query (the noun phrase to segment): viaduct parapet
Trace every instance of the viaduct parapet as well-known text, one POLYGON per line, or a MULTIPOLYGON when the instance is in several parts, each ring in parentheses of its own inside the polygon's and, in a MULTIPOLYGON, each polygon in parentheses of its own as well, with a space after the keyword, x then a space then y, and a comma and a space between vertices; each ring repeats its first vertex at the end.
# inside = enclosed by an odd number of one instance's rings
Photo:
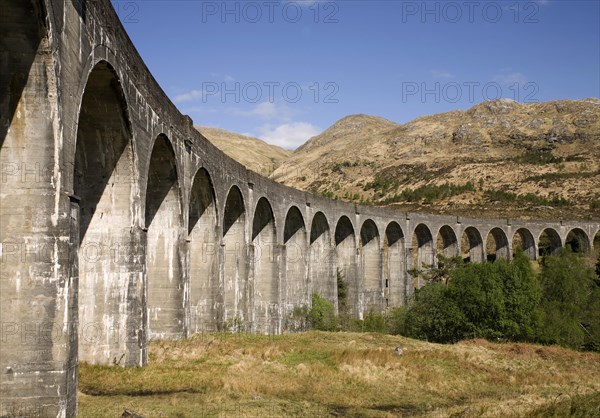
POLYGON ((278 184, 249 171, 222 153, 193 128, 191 119, 178 111, 149 72, 123 28, 109 0, 10 0, 3 2, 0 17, 0 78, 1 250, 0 307, 1 341, 0 364, 1 415, 74 416, 77 410, 77 362, 141 366, 147 363, 147 343, 152 338, 185 338, 193 333, 231 328, 257 333, 280 333, 288 329, 293 307, 308 305, 313 291, 337 304, 337 272, 349 283, 349 300, 354 317, 361 318, 367 311, 402 305, 418 284, 406 271, 436 262, 436 254, 459 255, 477 263, 493 257, 510 259, 517 244, 534 260, 543 246, 551 251, 569 242, 582 251, 589 251, 600 229, 600 222, 557 221, 553 222, 465 218, 400 212, 333 201, 278 184))

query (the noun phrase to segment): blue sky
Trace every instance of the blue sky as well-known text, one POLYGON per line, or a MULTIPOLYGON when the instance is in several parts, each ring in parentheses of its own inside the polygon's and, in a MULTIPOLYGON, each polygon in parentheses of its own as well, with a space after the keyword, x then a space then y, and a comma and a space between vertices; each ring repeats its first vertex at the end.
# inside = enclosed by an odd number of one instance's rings
POLYGON ((213 1, 113 0, 114 5, 128 33, 153 75, 182 113, 190 115, 196 124, 217 127, 262 138, 268 142, 293 149, 347 115, 361 113, 381 116, 401 124, 423 115, 470 107, 483 100, 504 97, 524 102, 600 97, 600 1, 545 0, 533 1, 283 1, 213 1))

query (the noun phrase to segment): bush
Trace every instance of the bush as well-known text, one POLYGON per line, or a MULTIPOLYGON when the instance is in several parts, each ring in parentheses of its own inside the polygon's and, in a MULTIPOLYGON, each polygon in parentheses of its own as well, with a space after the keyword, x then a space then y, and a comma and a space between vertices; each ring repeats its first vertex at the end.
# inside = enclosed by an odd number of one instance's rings
POLYGON ((310 324, 313 329, 324 331, 334 331, 337 327, 337 318, 336 318, 334 305, 325 298, 322 297, 316 293, 313 293, 312 298, 312 305, 308 313, 308 316, 310 324))
POLYGON ((540 340, 545 343, 558 344, 578 349, 586 348, 598 350, 600 343, 600 309, 598 302, 600 294, 593 269, 585 265, 583 258, 576 254, 563 249, 555 256, 547 256, 542 259, 541 279, 543 286, 543 294, 541 304, 544 316, 544 327, 540 335, 540 340))
POLYGON ((336 278, 338 298, 338 312, 339 316, 338 320, 338 324, 340 328, 345 330, 349 329, 351 325, 348 302, 348 296, 349 292, 348 285, 341 270, 337 268, 336 273, 336 278))
POLYGON ((387 313, 386 318, 386 327, 387 333, 394 335, 406 335, 406 320, 408 309, 404 306, 391 308, 387 313))
POLYGON ((439 282, 429 284, 420 289, 416 289, 410 306, 407 312, 405 321, 406 335, 410 337, 436 342, 446 343, 455 342, 467 336, 471 330, 467 328, 467 321, 460 307, 456 304, 449 291, 449 287, 439 282))
MULTIPOLYGON (((416 291, 403 320, 400 324, 407 336, 438 342, 454 342, 461 339, 478 337, 498 339, 497 338, 526 341, 536 338, 541 322, 541 314, 538 308, 541 296, 540 284, 533 271, 529 261, 520 251, 511 263, 501 260, 494 263, 482 263, 461 265, 457 263, 449 263, 444 269, 444 276, 448 279, 433 281, 416 291)), ((432 269, 437 276, 438 269, 432 269)))
POLYGON ((365 316, 364 320, 354 320, 350 331, 357 332, 370 332, 385 333, 387 329, 386 324, 386 317, 383 315, 373 311, 369 311, 365 316))
POLYGON ((539 279, 534 272, 530 260, 526 257, 521 249, 518 249, 515 257, 510 265, 511 269, 509 274, 505 275, 502 279, 505 300, 506 316, 502 325, 504 335, 507 339, 522 341, 532 341, 536 339, 542 324, 542 314, 539 306, 542 295, 542 287, 539 279))

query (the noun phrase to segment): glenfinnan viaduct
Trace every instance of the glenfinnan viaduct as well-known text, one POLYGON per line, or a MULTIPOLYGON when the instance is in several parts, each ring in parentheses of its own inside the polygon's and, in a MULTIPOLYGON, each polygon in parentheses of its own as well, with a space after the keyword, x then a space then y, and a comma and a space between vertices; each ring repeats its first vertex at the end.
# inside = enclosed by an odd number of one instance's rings
POLYGON ((255 174, 223 154, 192 127, 192 120, 178 111, 149 72, 123 28, 109 0, 4 0, 0 8, 1 269, 0 288, 1 342, 0 365, 1 415, 75 416, 77 409, 77 362, 139 366, 146 364, 148 341, 154 338, 185 338, 195 332, 227 329, 229 325, 248 332, 281 333, 287 329, 292 308, 308 304, 314 291, 337 303, 336 273, 339 269, 348 282, 352 314, 360 318, 366 312, 403 304, 415 285, 406 270, 435 262, 436 253, 462 256, 476 262, 491 257, 510 258, 518 242, 530 258, 537 258, 540 236, 550 243, 550 251, 572 241, 581 251, 589 251, 600 228, 600 222, 539 222, 512 220, 473 219, 400 212, 334 201, 286 187, 255 174))

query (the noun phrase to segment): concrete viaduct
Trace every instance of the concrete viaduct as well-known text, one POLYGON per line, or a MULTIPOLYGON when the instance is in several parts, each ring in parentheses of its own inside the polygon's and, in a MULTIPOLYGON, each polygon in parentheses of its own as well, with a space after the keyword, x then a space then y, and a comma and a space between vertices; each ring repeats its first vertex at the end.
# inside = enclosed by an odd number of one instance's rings
POLYGON ((0 23, 1 255, 0 303, 1 341, 0 365, 1 415, 73 416, 77 409, 77 361, 138 367, 147 363, 147 344, 151 338, 183 338, 200 331, 222 330, 233 324, 247 332, 280 333, 286 330, 293 307, 309 304, 313 291, 337 303, 336 273, 338 269, 349 283, 351 312, 358 318, 368 311, 404 304, 416 284, 406 270, 435 262, 437 253, 462 256, 476 262, 495 257, 510 258, 517 243, 531 259, 537 258, 542 236, 551 251, 570 241, 580 250, 589 252, 600 229, 600 222, 539 222, 491 219, 473 219, 400 212, 334 201, 283 186, 249 171, 223 154, 194 129, 190 118, 179 113, 149 72, 123 28, 109 0, 10 0, 3 2, 0 23))

